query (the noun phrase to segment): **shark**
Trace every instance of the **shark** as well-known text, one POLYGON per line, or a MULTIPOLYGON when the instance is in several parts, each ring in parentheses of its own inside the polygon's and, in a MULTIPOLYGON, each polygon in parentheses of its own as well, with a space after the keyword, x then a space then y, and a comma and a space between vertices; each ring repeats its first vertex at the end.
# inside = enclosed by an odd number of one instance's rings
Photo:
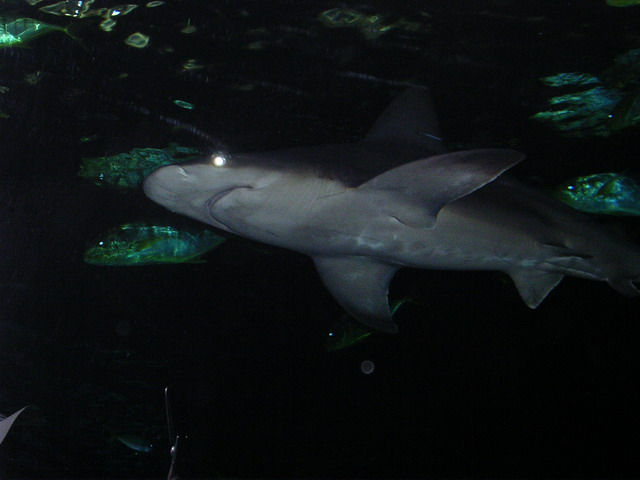
POLYGON ((526 155, 511 149, 478 149, 448 152, 443 142, 434 105, 426 88, 408 88, 391 101, 362 140, 351 143, 300 147, 260 153, 216 153, 197 161, 161 167, 144 180, 143 191, 153 201, 173 211, 230 233, 311 256, 325 287, 346 312, 367 326, 392 334, 398 330, 388 307, 388 289, 396 271, 403 267, 436 270, 472 270, 503 271, 511 277, 524 303, 534 310, 566 275, 605 282, 625 296, 640 297, 640 292, 633 283, 640 281, 640 248, 620 233, 520 182, 505 173, 524 159, 526 155))

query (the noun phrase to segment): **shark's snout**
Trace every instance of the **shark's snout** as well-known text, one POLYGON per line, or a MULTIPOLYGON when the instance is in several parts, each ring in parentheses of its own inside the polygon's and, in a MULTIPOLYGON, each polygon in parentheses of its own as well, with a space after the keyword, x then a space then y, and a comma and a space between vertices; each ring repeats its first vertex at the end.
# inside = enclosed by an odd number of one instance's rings
POLYGON ((168 165, 157 169, 146 178, 143 184, 144 193, 152 200, 168 208, 177 200, 181 184, 189 180, 189 176, 186 170, 182 167, 175 165, 168 165))
POLYGON ((162 167, 152 173, 148 178, 155 178, 156 181, 168 183, 173 184, 182 180, 188 180, 190 176, 187 171, 183 166, 177 165, 169 165, 162 167))

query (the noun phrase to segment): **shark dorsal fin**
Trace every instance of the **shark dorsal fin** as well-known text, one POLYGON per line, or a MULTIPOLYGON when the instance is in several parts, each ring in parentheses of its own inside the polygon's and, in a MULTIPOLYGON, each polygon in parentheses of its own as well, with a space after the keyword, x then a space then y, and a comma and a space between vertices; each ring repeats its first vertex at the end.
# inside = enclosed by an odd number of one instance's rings
POLYGON ((436 216, 442 207, 480 188, 494 180, 504 172, 524 159, 524 154, 513 150, 503 149, 484 149, 455 152, 436 156, 402 165, 386 172, 361 185, 358 189, 365 194, 371 190, 382 191, 405 197, 408 205, 416 205, 420 208, 409 208, 391 213, 402 223, 413 228, 434 228, 436 221, 436 216))
POLYGON ((427 150, 438 153, 446 151, 441 141, 441 135, 437 117, 428 88, 415 88, 407 89, 393 100, 378 118, 363 141, 384 142, 400 142, 423 146, 427 150))

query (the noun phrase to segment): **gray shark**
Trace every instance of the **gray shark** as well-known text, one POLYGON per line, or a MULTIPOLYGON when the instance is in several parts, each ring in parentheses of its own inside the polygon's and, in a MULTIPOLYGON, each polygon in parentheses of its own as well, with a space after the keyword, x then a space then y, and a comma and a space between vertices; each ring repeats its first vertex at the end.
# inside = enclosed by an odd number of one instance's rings
POLYGON ((513 280, 522 299, 530 308, 536 308, 565 275, 608 282, 615 289, 628 296, 640 296, 633 282, 640 281, 640 250, 635 244, 580 213, 502 174, 525 158, 520 152, 504 149, 483 149, 447 153, 441 141, 437 118, 427 90, 413 88, 401 93, 386 109, 363 140, 354 143, 304 147, 264 153, 216 154, 202 161, 162 167, 146 178, 143 189, 149 198, 172 211, 253 240, 297 251, 311 256, 326 287, 347 312, 366 325, 387 332, 397 332, 397 325, 392 321, 387 300, 388 287, 396 271, 402 267, 453 270, 492 270, 506 272, 513 280))

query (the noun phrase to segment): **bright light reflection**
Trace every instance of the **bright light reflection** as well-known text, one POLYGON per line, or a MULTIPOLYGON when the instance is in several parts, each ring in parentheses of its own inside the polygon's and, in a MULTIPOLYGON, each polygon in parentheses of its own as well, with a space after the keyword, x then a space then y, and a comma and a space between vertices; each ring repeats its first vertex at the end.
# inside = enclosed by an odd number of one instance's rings
POLYGON ((219 155, 216 155, 212 156, 212 164, 217 167, 221 167, 225 165, 226 163, 226 158, 223 156, 219 155))

